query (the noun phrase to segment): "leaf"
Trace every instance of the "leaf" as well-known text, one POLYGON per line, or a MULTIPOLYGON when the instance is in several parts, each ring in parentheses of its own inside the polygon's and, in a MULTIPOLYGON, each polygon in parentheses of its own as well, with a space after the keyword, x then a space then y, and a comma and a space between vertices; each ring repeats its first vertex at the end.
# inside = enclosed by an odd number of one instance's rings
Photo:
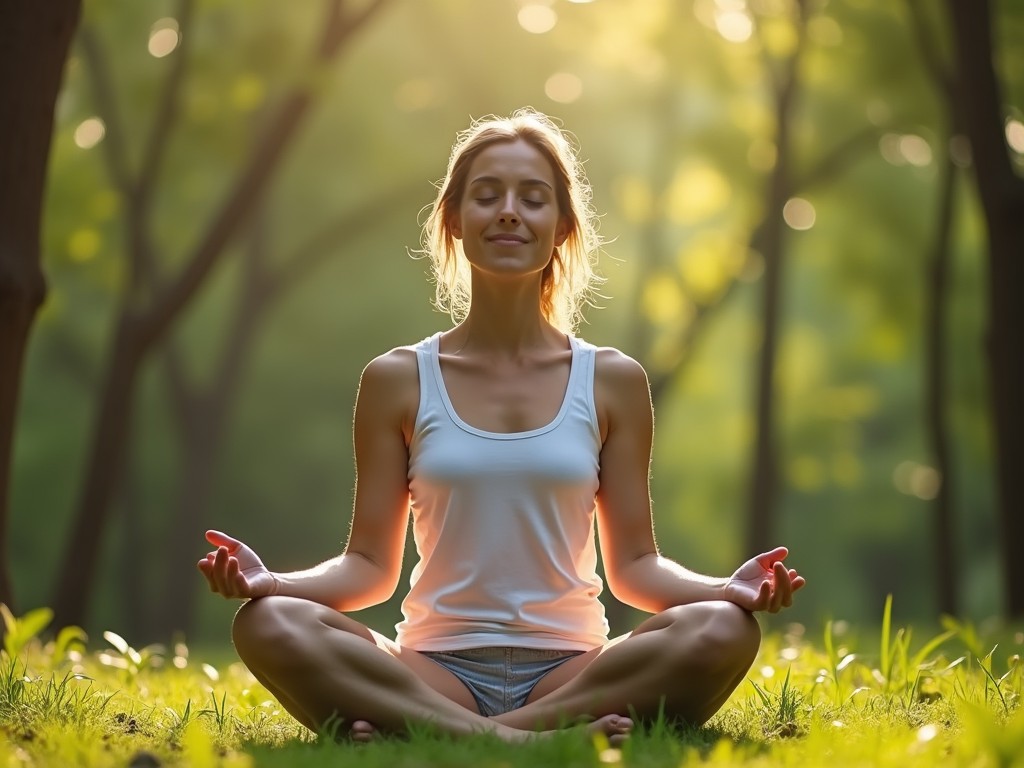
POLYGON ((130 648, 129 644, 119 635, 109 630, 103 632, 103 636, 106 641, 123 655, 127 654, 130 648))

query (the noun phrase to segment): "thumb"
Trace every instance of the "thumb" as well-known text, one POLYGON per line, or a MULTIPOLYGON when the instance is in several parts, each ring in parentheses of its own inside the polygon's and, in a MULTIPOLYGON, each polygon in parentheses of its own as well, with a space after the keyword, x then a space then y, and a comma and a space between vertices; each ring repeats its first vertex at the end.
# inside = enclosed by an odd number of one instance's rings
POLYGON ((784 560, 788 554, 788 549, 785 547, 778 547, 768 552, 759 555, 755 558, 761 565, 767 568, 771 568, 775 562, 784 560))
POLYGON ((222 532, 215 530, 208 530, 205 535, 208 542, 213 545, 218 547, 222 546, 227 547, 229 553, 234 553, 242 546, 242 542, 233 538, 222 532))

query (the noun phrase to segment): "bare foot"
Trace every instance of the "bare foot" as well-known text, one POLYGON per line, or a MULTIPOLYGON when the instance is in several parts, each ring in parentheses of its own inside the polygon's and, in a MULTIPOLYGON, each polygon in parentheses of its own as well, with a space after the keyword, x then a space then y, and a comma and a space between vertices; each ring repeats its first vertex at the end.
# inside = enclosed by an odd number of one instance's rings
POLYGON ((349 736, 352 742, 357 743, 370 743, 380 735, 375 726, 368 722, 363 720, 356 720, 352 722, 349 732, 349 736))
POLYGON ((585 728, 592 734, 605 734, 611 746, 619 746, 629 739, 634 726, 633 721, 627 717, 613 714, 604 716, 586 724, 585 728))

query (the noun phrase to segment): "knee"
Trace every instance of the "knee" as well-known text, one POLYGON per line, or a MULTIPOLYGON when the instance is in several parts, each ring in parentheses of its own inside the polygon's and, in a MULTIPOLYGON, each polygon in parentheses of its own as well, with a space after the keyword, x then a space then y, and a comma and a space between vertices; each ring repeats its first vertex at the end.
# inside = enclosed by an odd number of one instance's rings
POLYGON ((245 602, 235 615, 232 625, 232 639, 236 649, 243 660, 247 660, 254 655, 266 650, 287 651, 296 638, 301 636, 303 620, 302 601, 286 597, 273 596, 255 599, 245 602))
POLYGON ((753 663, 760 646, 761 634, 757 620, 751 613, 728 601, 708 601, 669 609, 672 631, 685 636, 688 642, 679 645, 689 645, 710 667, 739 672, 748 669, 753 663))

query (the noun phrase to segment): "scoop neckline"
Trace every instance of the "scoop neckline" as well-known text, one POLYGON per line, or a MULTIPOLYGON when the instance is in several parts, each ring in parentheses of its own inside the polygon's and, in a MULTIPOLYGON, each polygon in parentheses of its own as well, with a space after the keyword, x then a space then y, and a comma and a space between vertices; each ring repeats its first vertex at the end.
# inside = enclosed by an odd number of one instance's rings
POLYGON ((579 369, 579 349, 576 338, 567 334, 571 350, 570 372, 560 406, 554 417, 546 424, 530 430, 514 432, 496 432, 478 428, 463 420, 456 410, 450 398, 441 369, 439 343, 443 331, 439 331, 430 338, 429 355, 433 373, 442 401, 449 416, 458 427, 471 434, 491 439, 508 440, 528 438, 544 434, 556 428, 563 420, 568 410, 579 369))

